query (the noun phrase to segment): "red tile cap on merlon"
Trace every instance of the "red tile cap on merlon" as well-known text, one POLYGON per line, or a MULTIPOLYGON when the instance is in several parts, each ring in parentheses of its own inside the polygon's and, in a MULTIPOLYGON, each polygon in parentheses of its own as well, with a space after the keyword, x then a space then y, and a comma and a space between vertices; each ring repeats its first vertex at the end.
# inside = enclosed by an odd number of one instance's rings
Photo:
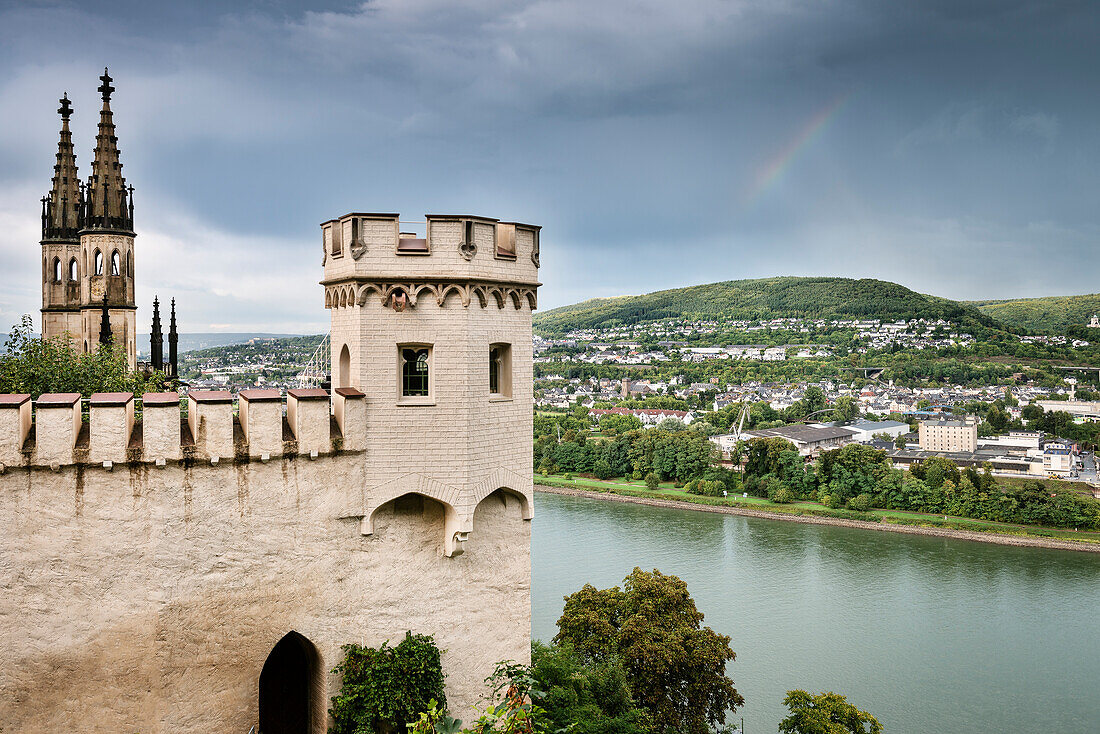
POLYGON ((179 402, 179 394, 175 392, 157 392, 153 393, 146 393, 142 399, 144 406, 158 406, 173 405, 178 406, 179 402))
POLYGON ((99 393, 94 393, 90 398, 90 405, 98 407, 119 406, 124 406, 133 400, 134 396, 132 392, 103 392, 99 393))
POLYGON ((71 407, 79 401, 81 397, 80 393, 48 393, 40 396, 36 402, 39 407, 71 407))
POLYGON ((303 389, 294 389, 288 390, 288 395, 293 397, 298 400, 315 400, 328 399, 329 395, 328 391, 318 388, 305 388, 303 389))
POLYGON ((19 407, 29 401, 31 397, 30 394, 0 394, 0 408, 14 408, 19 407))
POLYGON ((276 389, 248 389, 239 391, 238 396, 248 402, 273 402, 280 401, 282 397, 280 390, 276 389))
POLYGON ((189 392, 188 397, 199 403, 232 403, 233 395, 232 391, 221 391, 200 390, 189 392))
POLYGON ((356 399, 365 397, 364 393, 357 389, 352 387, 341 387, 339 388, 335 388, 335 393, 347 399, 356 399))

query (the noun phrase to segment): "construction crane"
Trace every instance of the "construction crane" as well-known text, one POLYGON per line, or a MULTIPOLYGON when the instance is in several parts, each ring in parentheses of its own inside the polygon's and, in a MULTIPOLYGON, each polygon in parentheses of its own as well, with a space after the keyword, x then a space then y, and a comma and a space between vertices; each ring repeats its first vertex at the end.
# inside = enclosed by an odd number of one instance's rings
POLYGON ((296 383, 298 388, 318 388, 328 379, 329 350, 329 336, 326 334, 303 369, 296 375, 296 383))

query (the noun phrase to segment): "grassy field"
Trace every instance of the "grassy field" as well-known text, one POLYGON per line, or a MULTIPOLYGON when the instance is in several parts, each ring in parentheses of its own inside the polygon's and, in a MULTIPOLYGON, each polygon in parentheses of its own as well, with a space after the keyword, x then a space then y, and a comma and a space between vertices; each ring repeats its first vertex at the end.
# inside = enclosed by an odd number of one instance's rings
POLYGON ((831 510, 818 502, 798 502, 787 504, 777 504, 763 498, 741 495, 726 498, 692 495, 667 483, 662 483, 656 491, 649 490, 643 481, 603 480, 582 476, 570 479, 555 475, 545 476, 536 475, 535 484, 618 494, 622 495, 681 501, 687 504, 738 507, 792 515, 806 515, 864 520, 874 522, 932 527, 1076 541, 1100 544, 1100 531, 1076 531, 1063 529, 1003 523, 966 518, 896 510, 875 510, 865 513, 831 510))

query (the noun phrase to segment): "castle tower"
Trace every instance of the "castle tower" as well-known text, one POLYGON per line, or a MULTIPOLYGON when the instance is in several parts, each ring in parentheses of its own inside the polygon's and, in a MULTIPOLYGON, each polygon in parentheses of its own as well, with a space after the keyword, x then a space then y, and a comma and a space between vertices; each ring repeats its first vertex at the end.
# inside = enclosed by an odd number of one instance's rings
POLYGON ((82 275, 80 242, 78 233, 82 226, 79 179, 69 123, 73 110, 66 93, 60 101, 61 105, 58 109, 62 122, 51 190, 42 200, 42 335, 52 338, 68 334, 75 342, 83 338, 81 315, 81 291, 80 284, 82 275))
POLYGON ((131 369, 136 366, 136 306, 134 288, 134 244, 132 187, 128 188, 122 172, 110 101, 113 92, 112 79, 105 68, 99 89, 103 100, 91 172, 84 190, 80 239, 81 290, 80 294, 82 350, 93 351, 96 347, 103 308, 106 302, 113 344, 124 351, 131 369))
POLYGON ((401 233, 398 214, 351 214, 322 224, 325 304, 331 311, 332 376, 335 395, 348 388, 366 395, 367 434, 366 473, 372 479, 363 533, 371 533, 374 511, 388 500, 408 494, 428 495, 445 506, 444 556, 458 555, 472 528, 475 509, 487 495, 500 491, 506 500, 523 503, 524 516, 530 518, 532 489, 532 318, 538 285, 539 227, 468 215, 428 215, 423 238, 401 233))

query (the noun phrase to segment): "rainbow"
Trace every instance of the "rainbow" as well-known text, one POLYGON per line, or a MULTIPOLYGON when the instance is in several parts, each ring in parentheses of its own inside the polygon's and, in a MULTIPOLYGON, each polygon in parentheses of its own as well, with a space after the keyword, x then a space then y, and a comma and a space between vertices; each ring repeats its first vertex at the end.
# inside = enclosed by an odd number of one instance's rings
POLYGON ((767 191, 772 188, 789 168, 798 154, 812 143, 835 117, 852 96, 851 92, 845 92, 835 98, 811 117, 798 133, 770 160, 756 174, 745 198, 745 207, 750 206, 767 191))

